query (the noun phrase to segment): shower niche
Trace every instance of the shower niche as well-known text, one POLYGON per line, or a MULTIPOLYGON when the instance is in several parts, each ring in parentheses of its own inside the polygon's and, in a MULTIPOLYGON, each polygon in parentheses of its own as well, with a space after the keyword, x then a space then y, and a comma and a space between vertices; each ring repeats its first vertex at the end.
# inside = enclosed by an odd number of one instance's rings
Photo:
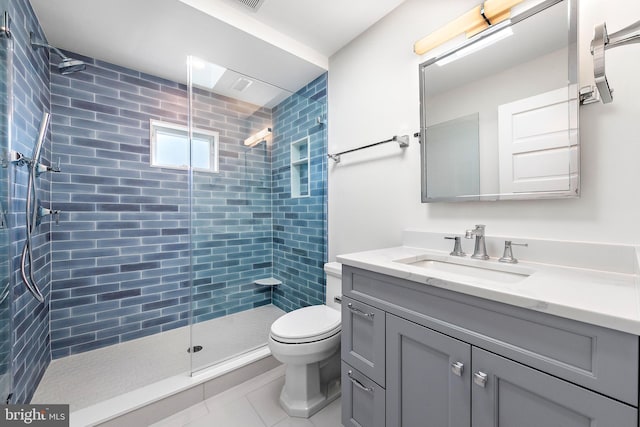
POLYGON ((310 186, 310 178, 309 174, 310 170, 309 139, 310 138, 306 137, 291 143, 291 197, 296 198, 309 196, 310 186))

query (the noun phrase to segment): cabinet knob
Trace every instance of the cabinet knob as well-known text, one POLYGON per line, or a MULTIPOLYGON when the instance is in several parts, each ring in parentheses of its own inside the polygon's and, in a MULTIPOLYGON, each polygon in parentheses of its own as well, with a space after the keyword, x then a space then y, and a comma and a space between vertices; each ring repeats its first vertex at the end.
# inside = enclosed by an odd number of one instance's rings
POLYGON ((479 386, 483 388, 485 387, 488 380, 488 376, 487 374, 480 371, 479 371, 475 373, 474 372, 473 379, 474 383, 479 386))
POLYGON ((464 369, 464 365, 463 363, 458 361, 451 364, 451 369, 454 375, 455 374, 457 376, 462 376, 463 371, 464 369))

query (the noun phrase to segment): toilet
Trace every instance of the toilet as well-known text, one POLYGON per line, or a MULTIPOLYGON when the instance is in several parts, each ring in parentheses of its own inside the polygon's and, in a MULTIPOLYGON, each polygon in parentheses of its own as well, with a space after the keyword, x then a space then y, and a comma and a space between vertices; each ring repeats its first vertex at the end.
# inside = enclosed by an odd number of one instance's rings
POLYGON ((310 306, 295 310, 280 317, 271 326, 268 344, 273 357, 285 365, 285 382, 280 397, 280 405, 290 416, 308 418, 340 396, 340 355, 341 321, 340 304, 333 299, 341 294, 341 263, 326 263, 324 268, 327 284, 325 305, 310 306))

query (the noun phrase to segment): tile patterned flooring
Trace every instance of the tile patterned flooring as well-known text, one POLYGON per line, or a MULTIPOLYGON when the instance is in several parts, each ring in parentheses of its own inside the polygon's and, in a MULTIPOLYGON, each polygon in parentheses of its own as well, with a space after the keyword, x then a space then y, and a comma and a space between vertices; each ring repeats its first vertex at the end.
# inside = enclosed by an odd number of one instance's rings
POLYGON ((280 366, 272 370, 250 380, 152 425, 152 427, 337 427, 342 426, 340 421, 341 407, 340 399, 336 400, 309 419, 289 417, 279 405, 279 395, 284 382, 284 367, 280 366))

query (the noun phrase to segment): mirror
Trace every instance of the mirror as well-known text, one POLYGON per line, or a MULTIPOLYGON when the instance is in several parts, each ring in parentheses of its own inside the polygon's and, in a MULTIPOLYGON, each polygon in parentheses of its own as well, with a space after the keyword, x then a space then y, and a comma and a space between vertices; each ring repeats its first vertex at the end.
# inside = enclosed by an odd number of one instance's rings
POLYGON ((437 202, 556 198, 579 196, 579 171, 577 39, 576 10, 575 0, 548 0, 522 3, 519 11, 514 8, 510 20, 499 23, 468 40, 453 50, 420 64, 422 202, 437 202))

